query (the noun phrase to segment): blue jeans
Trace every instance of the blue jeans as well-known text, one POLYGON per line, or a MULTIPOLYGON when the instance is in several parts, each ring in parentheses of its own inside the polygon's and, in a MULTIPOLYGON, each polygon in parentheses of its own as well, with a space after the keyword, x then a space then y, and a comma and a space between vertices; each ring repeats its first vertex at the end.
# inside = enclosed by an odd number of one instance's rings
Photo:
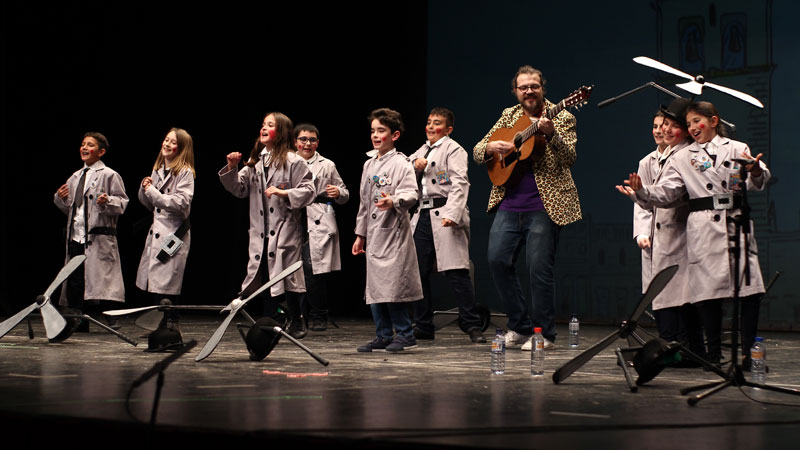
POLYGON ((392 340, 395 330, 398 336, 405 338, 409 338, 413 336, 413 332, 412 323, 408 312, 409 304, 406 302, 399 302, 393 303, 390 302, 386 303, 376 303, 370 305, 371 310, 376 327, 376 336, 388 340, 392 340))
POLYGON ((533 334, 533 327, 541 327, 543 336, 549 340, 555 342, 556 332, 554 319, 555 311, 555 284, 553 267, 558 239, 561 227, 555 224, 544 211, 518 213, 499 210, 496 215, 490 231, 488 251, 489 270, 508 318, 507 325, 509 329, 521 334, 528 335, 533 334), (526 265, 529 277, 532 308, 529 308, 516 273, 516 263, 519 252, 525 246, 526 265))

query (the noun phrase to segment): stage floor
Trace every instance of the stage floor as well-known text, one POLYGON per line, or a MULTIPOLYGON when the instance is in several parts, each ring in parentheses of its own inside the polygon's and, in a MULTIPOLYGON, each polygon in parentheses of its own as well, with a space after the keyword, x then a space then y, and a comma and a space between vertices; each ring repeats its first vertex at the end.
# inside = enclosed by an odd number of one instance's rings
MULTIPOLYGON (((8 432, 13 427, 35 433, 27 437, 32 442, 57 441, 65 429, 81 433, 69 438, 87 441, 104 429, 100 444, 109 446, 108 436, 127 443, 167 442, 176 439, 201 443, 266 440, 309 444, 334 442, 357 447, 459 446, 481 448, 535 448, 550 449, 595 448, 638 449, 677 448, 796 448, 800 439, 800 407, 758 404, 746 396, 762 401, 800 405, 800 398, 748 388, 730 388, 691 407, 678 391, 682 388, 720 379, 701 369, 667 369, 636 393, 630 393, 613 353, 618 341, 557 386, 550 379, 554 370, 615 329, 610 327, 582 326, 579 350, 566 349, 566 327, 561 325, 556 349, 547 353, 545 378, 530 377, 530 352, 508 349, 505 375, 490 374, 490 344, 475 345, 453 325, 438 331, 436 341, 421 341, 418 348, 398 354, 356 352, 356 347, 373 339, 375 329, 369 320, 342 320, 325 332, 312 332, 301 342, 331 361, 326 368, 284 338, 264 361, 252 362, 234 325, 230 326, 218 348, 208 359, 196 363, 193 358, 221 321, 212 315, 184 316, 181 325, 185 341, 198 340, 198 346, 167 369, 157 417, 158 428, 150 435, 147 427, 155 391, 155 378, 133 391, 126 411, 126 396, 133 381, 166 356, 162 353, 145 353, 146 338, 136 348, 95 328, 89 333, 76 334, 62 344, 48 344, 40 320, 34 320, 35 340, 28 339, 25 321, 0 341, 0 419, 8 432)), ((764 333, 768 347, 769 383, 800 390, 800 335, 789 333, 764 333)), ((137 337, 144 332, 126 320, 122 331, 137 337)))

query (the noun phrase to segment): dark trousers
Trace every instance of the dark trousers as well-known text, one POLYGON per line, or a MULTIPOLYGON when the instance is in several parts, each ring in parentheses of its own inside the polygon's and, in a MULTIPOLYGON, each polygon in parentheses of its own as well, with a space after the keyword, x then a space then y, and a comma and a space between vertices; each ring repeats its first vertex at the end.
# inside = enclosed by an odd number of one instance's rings
MULTIPOLYGON (((84 264, 81 264, 74 270, 67 280, 66 286, 68 306, 73 309, 82 311, 85 288, 85 275, 84 264)), ((69 240, 67 248, 67 253, 70 258, 84 254, 85 250, 84 244, 69 240)))
POLYGON ((327 321, 328 313, 328 300, 327 296, 328 284, 328 277, 329 273, 315 274, 313 272, 309 243, 306 241, 303 247, 303 267, 307 292, 304 298, 304 304, 301 309, 308 312, 307 319, 313 321, 327 321))
MULTIPOLYGON (((417 327, 426 332, 433 333, 435 329, 433 322, 433 298, 431 294, 430 276, 435 266, 436 258, 430 214, 430 209, 423 209, 418 212, 420 216, 414 234, 414 239, 423 291, 423 299, 414 303, 415 323, 417 327)), ((474 329, 480 329, 481 325, 480 317, 475 306, 475 295, 468 269, 453 269, 442 272, 447 280, 453 294, 459 302, 459 316, 460 328, 465 332, 474 329)))
MULTIPOLYGON (((711 300, 707 300, 697 303, 703 323, 705 329, 708 349, 709 359, 713 359, 715 355, 721 355, 722 304, 724 299, 715 299, 711 300)), ((741 318, 740 322, 741 338, 741 355, 748 355, 750 348, 754 342, 757 332, 760 303, 763 294, 755 294, 740 299, 741 307, 741 318)))
POLYGON ((392 339, 395 333, 402 338, 409 339, 413 338, 413 331, 408 309, 408 303, 404 302, 396 303, 377 303, 369 305, 371 310, 376 327, 376 336, 386 340, 392 339))
POLYGON ((705 347, 703 341, 703 334, 702 321, 696 308, 690 304, 685 304, 681 306, 660 309, 654 311, 659 332, 659 337, 667 341, 676 341, 688 347, 689 350, 701 357, 705 358, 706 354, 705 347))
POLYGON ((507 325, 509 329, 524 335, 532 335, 535 327, 541 327, 543 336, 552 342, 556 341, 555 312, 555 284, 554 267, 556 250, 561 228, 552 221, 545 211, 525 212, 513 212, 498 210, 491 227, 488 245, 488 258, 489 270, 508 317, 507 325), (516 260, 523 246, 525 250, 526 264, 529 276, 530 303, 526 298, 516 273, 516 260))
POLYGON ((757 331, 761 298, 764 294, 755 294, 741 299, 741 342, 742 346, 741 350, 741 354, 746 356, 748 355, 757 335, 757 331))
MULTIPOLYGON (((278 316, 278 308, 281 301, 281 297, 285 298, 288 311, 288 315, 291 320, 299 320, 302 315, 301 305, 304 301, 305 293, 293 292, 285 290, 283 296, 273 297, 271 295, 271 288, 264 291, 257 297, 262 299, 263 308, 262 315, 274 318, 278 316)), ((267 255, 268 240, 265 240, 263 253, 260 266, 255 278, 246 291, 247 296, 261 286, 270 281, 267 255)), ((248 311, 253 313, 256 311, 248 311)))

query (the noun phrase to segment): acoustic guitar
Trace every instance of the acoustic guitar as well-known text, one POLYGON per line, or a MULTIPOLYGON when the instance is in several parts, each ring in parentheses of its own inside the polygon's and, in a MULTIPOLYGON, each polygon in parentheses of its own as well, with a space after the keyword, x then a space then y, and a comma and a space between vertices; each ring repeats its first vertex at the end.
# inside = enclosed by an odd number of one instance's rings
MULTIPOLYGON (((538 119, 526 126, 528 116, 522 115, 511 128, 499 128, 489 137, 489 142, 496 141, 511 141, 516 149, 504 157, 495 156, 487 162, 489 176, 493 184, 497 186, 502 186, 509 180, 518 162, 525 160, 533 155, 533 161, 537 162, 543 157, 546 146, 546 141, 543 134, 538 133, 538 119)), ((564 109, 572 107, 577 107, 585 104, 592 91, 592 86, 583 86, 545 112, 545 117, 551 120, 564 109)))

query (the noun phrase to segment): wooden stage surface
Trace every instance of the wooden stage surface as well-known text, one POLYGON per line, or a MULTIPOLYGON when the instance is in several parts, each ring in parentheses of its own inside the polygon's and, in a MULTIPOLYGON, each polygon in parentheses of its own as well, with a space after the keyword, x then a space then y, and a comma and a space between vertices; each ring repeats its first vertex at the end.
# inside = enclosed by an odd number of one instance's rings
MULTIPOLYGON (((172 446, 177 443, 223 445, 227 443, 334 444, 360 448, 438 447, 575 449, 580 448, 652 449, 727 448, 796 448, 800 439, 800 407, 769 405, 750 400, 800 405, 800 397, 775 394, 760 389, 730 388, 692 407, 678 391, 684 387, 719 380, 718 376, 700 369, 667 369, 635 393, 630 393, 610 346, 560 385, 550 380, 554 370, 615 329, 583 325, 579 350, 566 348, 566 325, 560 325, 556 350, 547 352, 545 378, 530 377, 530 353, 509 348, 505 376, 489 373, 490 345, 475 345, 454 325, 439 330, 435 341, 420 341, 418 348, 398 354, 356 352, 356 347, 373 339, 374 327, 370 320, 341 320, 326 332, 312 332, 301 342, 331 361, 326 368, 284 338, 264 361, 251 362, 235 326, 231 325, 216 351, 205 361, 195 362, 194 357, 221 320, 214 315, 185 315, 181 323, 184 341, 197 340, 200 345, 167 368, 155 428, 147 427, 156 386, 154 378, 132 391, 129 403, 125 401, 133 381, 167 355, 163 353, 145 353, 146 338, 136 348, 94 327, 90 333, 77 333, 61 344, 48 344, 40 320, 34 320, 35 339, 29 340, 24 321, 0 341, 0 415, 6 434, 19 431, 29 443, 76 441, 85 447, 128 445, 172 446)), ((800 335, 789 333, 763 333, 768 346, 769 383, 800 390, 800 335)), ((145 332, 126 320, 122 332, 135 337, 145 332)))

